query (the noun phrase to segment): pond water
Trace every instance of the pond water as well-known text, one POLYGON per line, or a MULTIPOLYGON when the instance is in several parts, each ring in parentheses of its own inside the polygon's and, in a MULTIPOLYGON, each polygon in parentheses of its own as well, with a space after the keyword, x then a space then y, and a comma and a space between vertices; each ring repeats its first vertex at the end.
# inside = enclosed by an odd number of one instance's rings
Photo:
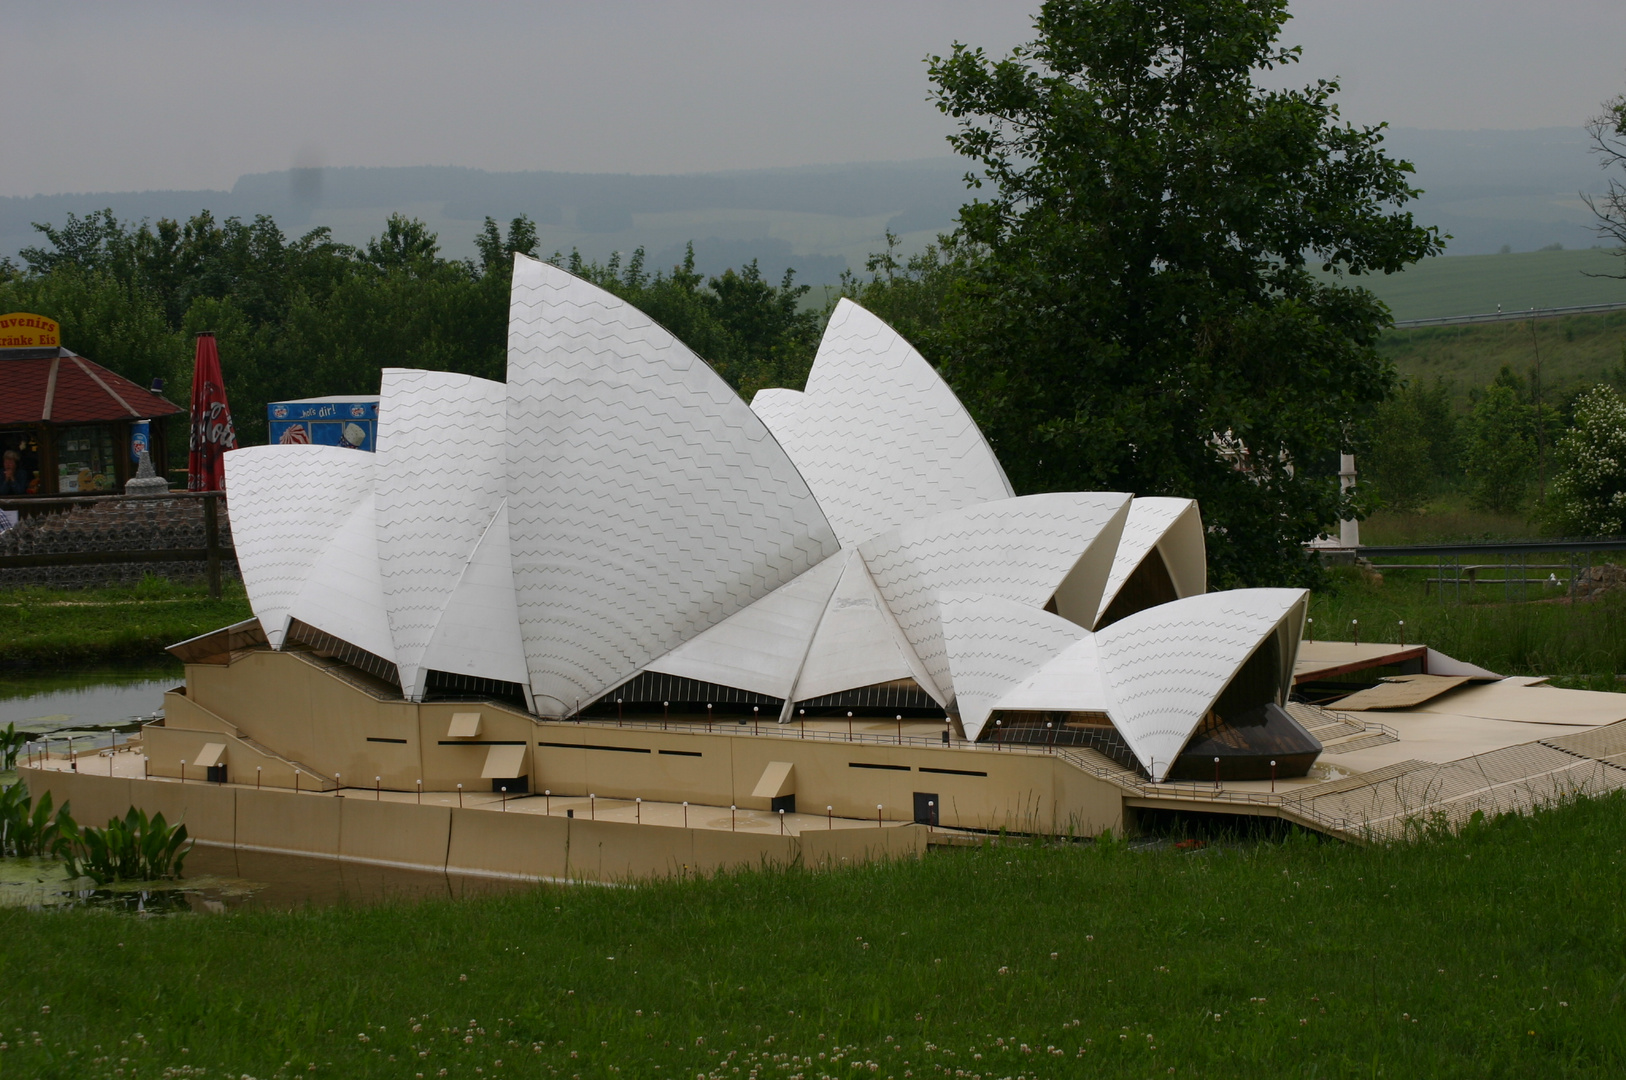
MULTIPOLYGON (((0 857, 0 906, 50 910, 89 905, 142 915, 225 912, 240 909, 274 909, 428 899, 447 899, 532 888, 530 883, 373 866, 304 857, 240 851, 212 846, 195 846, 185 860, 183 880, 96 888, 87 880, 70 881, 60 860, 0 857)), ((109 668, 68 673, 0 671, 0 729, 13 722, 19 730, 52 742, 88 738, 100 745, 122 742, 161 709, 163 693, 183 681, 180 664, 160 666, 109 668)))
POLYGON ((89 738, 98 745, 117 745, 162 709, 163 693, 184 681, 180 664, 175 665, 106 668, 72 672, 0 671, 0 729, 14 722, 18 731, 53 740, 89 738))
POLYGON ((185 858, 183 879, 171 882, 123 883, 97 889, 88 879, 69 880, 61 861, 41 858, 0 859, 0 907, 20 907, 38 910, 93 907, 147 916, 193 913, 216 914, 245 909, 282 909, 428 900, 450 900, 535 888, 533 883, 385 867, 199 845, 185 858))

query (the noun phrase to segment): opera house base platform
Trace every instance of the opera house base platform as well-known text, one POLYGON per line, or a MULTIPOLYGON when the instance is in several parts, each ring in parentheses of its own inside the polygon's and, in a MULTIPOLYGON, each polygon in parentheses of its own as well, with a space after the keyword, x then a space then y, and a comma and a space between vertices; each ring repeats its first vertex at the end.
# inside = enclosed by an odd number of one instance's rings
POLYGON ((1337 713, 1300 700, 1286 708, 1324 747, 1310 775, 1274 781, 1156 782, 1089 747, 964 741, 939 721, 828 718, 787 724, 742 717, 666 716, 549 721, 492 700, 413 703, 390 685, 315 652, 255 647, 234 651, 228 663, 187 664, 186 685, 165 695, 165 716, 124 747, 35 760, 20 770, 36 797, 46 789, 82 823, 97 824, 134 806, 184 823, 200 843, 486 876, 610 882, 768 865, 822 867, 920 855, 931 845, 963 843, 998 832, 1083 838, 1124 831, 1141 809, 1271 816, 1354 842, 1398 837, 1415 828, 1530 808, 1626 786, 1626 696, 1549 688, 1534 681, 1390 672, 1429 663, 1416 647, 1306 643, 1294 675, 1300 689, 1368 675, 1368 688, 1341 697, 1337 713))

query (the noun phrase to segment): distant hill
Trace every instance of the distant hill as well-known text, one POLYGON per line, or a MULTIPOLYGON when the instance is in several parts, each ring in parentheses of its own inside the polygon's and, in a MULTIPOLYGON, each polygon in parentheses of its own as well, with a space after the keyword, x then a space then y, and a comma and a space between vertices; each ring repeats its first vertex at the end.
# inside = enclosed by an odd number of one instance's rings
MULTIPOLYGON (((643 245, 653 267, 670 266, 693 239, 701 270, 712 273, 754 259, 774 278, 793 265, 804 283, 833 284, 844 269, 860 270, 890 227, 911 251, 949 228, 970 194, 964 186, 965 161, 948 158, 686 175, 577 174, 552 172, 494 172, 447 166, 312 169, 245 175, 229 190, 110 192, 0 198, 0 256, 38 241, 30 222, 62 223, 66 215, 110 208, 122 219, 185 218, 206 208, 220 217, 271 214, 290 235, 327 224, 341 241, 359 244, 380 231, 389 213, 399 211, 421 218, 437 231, 447 255, 472 256, 472 238, 486 215, 505 221, 523 212, 539 222, 545 252, 576 248, 595 260, 643 245)), ((1403 318, 1470 312, 1479 304, 1581 303, 1597 289, 1566 269, 1594 256, 1567 252, 1545 262, 1506 263, 1480 269, 1453 256, 1491 255, 1505 247, 1524 254, 1555 244, 1574 250, 1598 242, 1580 192, 1600 190, 1604 177, 1588 153, 1586 135, 1579 127, 1510 131, 1432 131, 1399 128, 1386 133, 1388 150, 1418 166, 1415 183, 1427 193, 1407 209, 1452 235, 1447 257, 1373 286, 1403 318), (1503 278, 1534 273, 1527 287, 1503 278)))

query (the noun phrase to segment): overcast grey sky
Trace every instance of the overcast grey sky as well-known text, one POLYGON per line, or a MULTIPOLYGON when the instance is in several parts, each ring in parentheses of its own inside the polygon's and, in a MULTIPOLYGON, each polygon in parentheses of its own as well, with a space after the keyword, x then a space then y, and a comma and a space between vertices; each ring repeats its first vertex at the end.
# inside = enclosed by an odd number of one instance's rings
MULTIPOLYGON (((684 172, 944 155, 948 123, 929 106, 923 57, 960 39, 999 52, 1028 37, 1037 0, 571 0, 232 1, 228 0, 0 0, 0 68, 5 74, 0 130, 0 195, 159 188, 226 188, 241 174, 300 166, 459 164, 495 170, 684 172)), ((1299 0, 1285 38, 1306 47, 1293 81, 1341 75, 1347 117, 1430 128, 1574 126, 1626 86, 1626 0, 1299 0)))

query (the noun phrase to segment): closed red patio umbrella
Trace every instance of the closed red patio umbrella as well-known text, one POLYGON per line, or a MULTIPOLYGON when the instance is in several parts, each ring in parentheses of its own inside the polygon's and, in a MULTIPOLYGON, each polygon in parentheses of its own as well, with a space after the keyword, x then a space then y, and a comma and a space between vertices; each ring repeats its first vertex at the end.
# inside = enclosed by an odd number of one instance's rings
POLYGON ((237 446, 213 332, 198 334, 192 392, 188 469, 188 491, 224 491, 223 453, 237 446))

